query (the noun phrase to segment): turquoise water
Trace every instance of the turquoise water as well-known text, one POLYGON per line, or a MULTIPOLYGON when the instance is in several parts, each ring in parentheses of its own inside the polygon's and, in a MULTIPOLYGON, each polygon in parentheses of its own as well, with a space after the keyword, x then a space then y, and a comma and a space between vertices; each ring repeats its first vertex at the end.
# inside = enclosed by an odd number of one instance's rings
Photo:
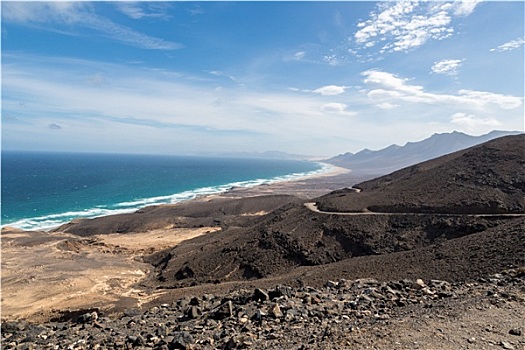
POLYGON ((326 171, 326 166, 320 163, 300 161, 256 159, 242 159, 172 156, 47 153, 9 152, 3 151, 2 156, 2 186, 1 190, 2 227, 7 225, 28 230, 45 229, 52 228, 80 217, 87 218, 133 211, 144 206, 166 203, 174 203, 195 198, 196 196, 223 192, 235 186, 251 186, 278 181, 289 180, 326 171))

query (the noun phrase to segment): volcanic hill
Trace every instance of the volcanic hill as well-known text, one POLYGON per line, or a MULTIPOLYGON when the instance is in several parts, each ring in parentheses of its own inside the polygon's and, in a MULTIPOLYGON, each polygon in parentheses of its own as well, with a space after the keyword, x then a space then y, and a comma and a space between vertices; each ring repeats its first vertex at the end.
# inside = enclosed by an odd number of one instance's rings
POLYGON ((361 192, 349 189, 334 192, 316 199, 320 211, 315 211, 301 203, 291 201, 278 209, 247 223, 225 227, 221 232, 196 238, 171 249, 150 256, 147 260, 156 267, 155 275, 147 284, 164 288, 178 288, 197 284, 256 279, 286 275, 289 281, 314 283, 328 278, 371 277, 383 279, 420 277, 453 280, 467 280, 498 271, 509 266, 525 266, 525 218, 524 214, 525 174, 525 134, 500 138, 481 145, 407 168, 378 179, 355 185, 361 192))

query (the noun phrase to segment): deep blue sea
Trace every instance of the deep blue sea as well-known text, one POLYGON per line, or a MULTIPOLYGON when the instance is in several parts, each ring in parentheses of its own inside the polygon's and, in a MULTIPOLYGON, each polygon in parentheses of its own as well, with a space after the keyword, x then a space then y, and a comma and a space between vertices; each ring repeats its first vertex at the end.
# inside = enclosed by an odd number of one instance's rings
POLYGON ((223 192, 233 187, 252 186, 279 181, 289 180, 322 172, 327 170, 327 166, 320 163, 302 161, 171 156, 90 154, 23 152, 3 151, 1 163, 1 197, 2 227, 7 225, 28 230, 47 229, 52 228, 80 217, 87 218, 134 211, 143 206, 166 203, 174 203, 195 198, 196 196, 223 192))

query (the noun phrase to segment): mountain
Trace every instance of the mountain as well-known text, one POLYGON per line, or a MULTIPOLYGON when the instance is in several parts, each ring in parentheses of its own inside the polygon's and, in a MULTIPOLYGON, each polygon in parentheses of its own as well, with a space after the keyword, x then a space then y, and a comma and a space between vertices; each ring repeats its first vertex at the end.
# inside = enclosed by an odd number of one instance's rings
POLYGON ((357 196, 354 190, 338 191, 326 195, 317 200, 319 209, 327 211, 352 212, 377 211, 381 212, 456 213, 496 214, 501 213, 525 213, 525 134, 499 138, 476 146, 408 167, 378 178, 355 185, 361 191, 357 196))
POLYGON ((497 131, 493 131, 487 134, 479 136, 472 136, 457 131, 450 133, 433 134, 430 138, 417 142, 408 142, 405 146, 392 145, 386 148, 376 151, 365 149, 355 154, 349 153, 342 154, 326 160, 323 162, 351 169, 355 173, 363 173, 379 175, 386 174, 405 167, 479 144, 502 136, 519 134, 519 132, 497 131))

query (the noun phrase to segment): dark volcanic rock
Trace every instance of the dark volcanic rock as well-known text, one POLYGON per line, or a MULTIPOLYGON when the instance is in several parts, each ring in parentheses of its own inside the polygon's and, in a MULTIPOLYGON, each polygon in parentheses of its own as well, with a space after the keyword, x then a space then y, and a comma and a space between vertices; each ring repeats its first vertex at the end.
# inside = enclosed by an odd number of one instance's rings
MULTIPOLYGON (((199 297, 203 312, 194 319, 181 318, 186 302, 181 300, 161 307, 153 307, 134 316, 122 315, 114 318, 100 317, 97 322, 81 324, 49 322, 36 326, 21 322, 2 323, 2 349, 124 349, 128 348, 151 349, 248 349, 332 349, 363 348, 362 342, 374 343, 374 333, 392 327, 392 320, 401 319, 404 324, 413 317, 424 315, 425 322, 430 322, 433 314, 443 314, 449 305, 453 312, 446 316, 453 320, 453 314, 459 312, 454 306, 460 306, 466 309, 511 305, 525 300, 522 288, 525 276, 517 270, 509 270, 484 278, 475 283, 453 283, 437 280, 396 280, 383 282, 369 278, 353 280, 344 279, 328 282, 321 288, 280 286, 259 291, 267 295, 286 288, 286 294, 273 301, 253 300, 253 290, 240 290, 226 295, 199 297), (218 312, 222 315, 217 319, 218 312)), ((525 342, 520 336, 521 330, 511 329, 507 339, 503 333, 497 334, 499 344, 520 348, 525 342)), ((465 344, 476 344, 479 349, 491 348, 490 344, 480 343, 473 337, 464 340, 465 344)), ((391 348, 398 338, 393 338, 389 346, 374 346, 378 348, 391 348)), ((443 339, 436 339, 441 348, 443 339)), ((464 328, 461 332, 472 331, 464 328)))

